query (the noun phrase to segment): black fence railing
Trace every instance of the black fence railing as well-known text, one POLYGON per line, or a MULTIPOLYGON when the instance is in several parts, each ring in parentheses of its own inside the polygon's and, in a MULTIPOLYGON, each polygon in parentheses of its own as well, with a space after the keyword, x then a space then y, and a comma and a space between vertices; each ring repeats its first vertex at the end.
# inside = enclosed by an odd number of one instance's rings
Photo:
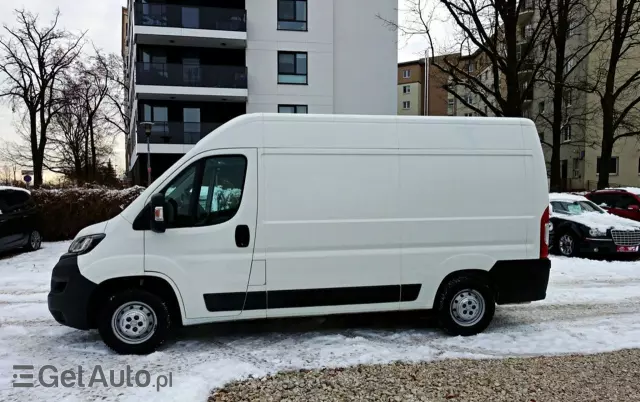
MULTIPOLYGON (((222 123, 194 122, 154 122, 149 137, 149 143, 154 144, 195 144, 201 139, 222 125, 222 123)), ((146 131, 142 125, 138 123, 137 128, 137 144, 142 145, 147 143, 146 131)))
POLYGON ((136 65, 136 84, 145 85, 155 85, 178 86, 225 88, 236 88, 247 89, 247 67, 241 66, 217 66, 209 65, 187 64, 151 63, 139 62, 136 65))
POLYGON ((225 8, 152 3, 135 3, 135 25, 182 28, 246 32, 246 10, 242 9, 225 8))

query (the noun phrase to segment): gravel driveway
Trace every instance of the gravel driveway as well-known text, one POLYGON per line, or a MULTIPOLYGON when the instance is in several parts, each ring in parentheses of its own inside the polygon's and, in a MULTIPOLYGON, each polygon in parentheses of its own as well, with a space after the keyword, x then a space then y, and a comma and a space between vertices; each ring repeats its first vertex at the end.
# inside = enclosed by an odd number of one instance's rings
POLYGON ((446 360, 430 363, 400 363, 385 365, 358 366, 344 369, 305 370, 277 374, 273 376, 232 383, 212 394, 208 401, 358 401, 375 400, 408 402, 413 401, 521 401, 525 402, 570 401, 640 401, 640 348, 594 355, 523 358, 513 358, 498 360, 446 360))

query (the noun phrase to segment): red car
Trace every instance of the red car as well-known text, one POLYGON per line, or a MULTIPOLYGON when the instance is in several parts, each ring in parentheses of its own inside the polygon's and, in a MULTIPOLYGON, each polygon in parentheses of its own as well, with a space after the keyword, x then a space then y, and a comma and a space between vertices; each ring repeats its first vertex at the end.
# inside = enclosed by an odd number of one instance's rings
POLYGON ((609 189, 597 190, 584 195, 584 196, 610 213, 629 219, 640 221, 640 188, 617 188, 613 189, 609 189))

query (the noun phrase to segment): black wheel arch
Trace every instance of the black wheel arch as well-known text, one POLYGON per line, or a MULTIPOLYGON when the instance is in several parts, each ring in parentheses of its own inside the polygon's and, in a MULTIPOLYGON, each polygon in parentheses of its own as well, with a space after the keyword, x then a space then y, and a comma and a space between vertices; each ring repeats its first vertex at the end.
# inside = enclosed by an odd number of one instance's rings
POLYGON ((171 285, 165 280, 161 278, 153 276, 134 276, 110 279, 99 284, 97 288, 93 291, 90 299, 88 311, 88 318, 91 328, 97 328, 97 322, 102 304, 107 298, 116 293, 121 292, 127 289, 142 289, 154 294, 164 300, 167 304, 173 325, 182 325, 182 317, 180 305, 176 294, 171 285))

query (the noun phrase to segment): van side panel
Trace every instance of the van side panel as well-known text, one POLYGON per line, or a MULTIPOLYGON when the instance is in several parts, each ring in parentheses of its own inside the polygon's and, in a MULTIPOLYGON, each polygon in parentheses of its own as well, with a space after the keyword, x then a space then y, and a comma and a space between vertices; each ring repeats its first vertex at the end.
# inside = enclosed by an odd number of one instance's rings
MULTIPOLYGON (((260 206, 257 232, 266 253, 268 316, 308 315, 398 309, 400 294, 400 223, 396 220, 399 194, 398 183, 399 170, 397 150, 301 149, 265 149, 262 157, 265 185, 264 206, 260 206)), ((341 132, 345 127, 335 126, 332 132, 341 132)))
POLYGON ((456 123, 419 125, 399 123, 400 151, 400 177, 399 218, 402 223, 402 255, 401 270, 403 283, 422 283, 422 288, 416 302, 402 303, 402 309, 431 308, 438 288, 445 277, 452 272, 462 270, 490 270, 497 261, 527 259, 527 233, 534 214, 527 187, 524 159, 531 157, 531 151, 523 149, 520 124, 479 124, 472 127, 456 123), (422 149, 409 149, 402 144, 421 143, 422 149))

